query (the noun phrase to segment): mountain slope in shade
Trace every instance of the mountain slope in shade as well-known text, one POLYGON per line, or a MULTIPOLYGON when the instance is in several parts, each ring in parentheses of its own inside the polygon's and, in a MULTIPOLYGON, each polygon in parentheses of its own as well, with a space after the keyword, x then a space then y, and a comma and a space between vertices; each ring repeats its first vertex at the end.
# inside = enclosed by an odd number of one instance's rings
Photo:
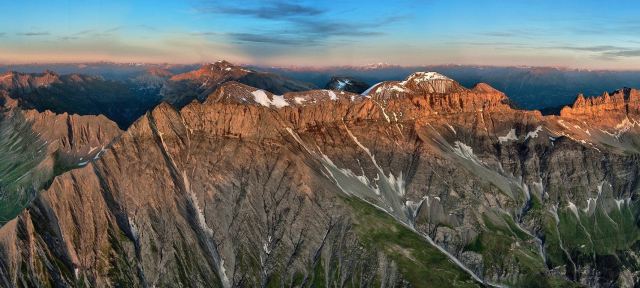
POLYGON ((133 121, 158 104, 160 100, 158 94, 164 80, 159 76, 151 75, 136 82, 127 82, 107 80, 100 77, 77 74, 59 75, 53 72, 48 71, 43 73, 26 74, 22 73, 10 72, 0 75, 0 90, 6 91, 11 98, 15 99, 20 107, 24 109, 35 109, 42 112, 48 110, 58 113, 65 113, 85 115, 103 115, 115 122, 122 128, 128 127, 133 121))
POLYGON ((0 226, 19 214, 29 203, 36 196, 37 192, 49 183, 53 177, 71 169, 86 165, 91 159, 99 157, 105 147, 117 136, 121 133, 116 124, 102 116, 84 116, 64 114, 56 114, 49 111, 39 112, 32 110, 24 110, 17 108, 17 102, 4 94, 0 114, 0 180, 0 226))
POLYGON ((363 93, 366 89, 371 86, 366 83, 351 77, 334 76, 325 86, 325 89, 339 90, 359 94, 363 93))
POLYGON ((228 81, 234 81, 258 88, 277 94, 294 91, 304 91, 314 89, 312 85, 283 77, 279 75, 271 73, 259 72, 234 65, 225 61, 219 61, 217 62, 205 65, 196 70, 172 76, 169 80, 161 92, 163 96, 163 100, 177 107, 181 107, 194 100, 204 101, 207 95, 215 91, 219 86, 228 81))
POLYGON ((21 215, 0 229, 0 281, 6 285, 107 286, 294 286, 313 287, 336 283, 342 286, 444 287, 459 286, 634 286, 638 281, 634 248, 640 235, 637 225, 638 124, 637 90, 621 90, 621 96, 579 99, 559 116, 542 116, 539 112, 512 109, 506 96, 484 83, 469 89, 438 73, 417 73, 404 80, 378 83, 363 95, 341 91, 321 90, 275 94, 236 82, 228 82, 205 94, 203 103, 193 102, 178 110, 164 103, 136 121, 98 160, 59 176, 21 215), (598 118, 587 116, 607 110, 598 118))

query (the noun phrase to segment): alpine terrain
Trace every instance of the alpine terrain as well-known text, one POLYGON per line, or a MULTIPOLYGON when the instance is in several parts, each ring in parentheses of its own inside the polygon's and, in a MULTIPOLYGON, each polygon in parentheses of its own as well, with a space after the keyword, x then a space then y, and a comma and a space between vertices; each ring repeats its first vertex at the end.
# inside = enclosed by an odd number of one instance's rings
POLYGON ((415 72, 402 81, 384 81, 362 90, 363 83, 347 77, 335 77, 325 90, 316 90, 312 85, 273 74, 246 69, 221 61, 181 74, 155 70, 139 80, 155 88, 157 95, 133 99, 142 103, 128 114, 91 113, 92 98, 80 98, 88 105, 77 111, 44 101, 51 92, 61 97, 74 90, 74 98, 108 80, 55 74, 6 74, 0 84, 3 94, 0 127, 0 218, 0 287, 632 287, 640 285, 640 218, 640 90, 624 88, 594 97, 577 96, 575 103, 562 109, 558 115, 543 115, 537 110, 516 110, 505 94, 481 82, 470 89, 437 72, 415 72), (52 105, 61 108, 53 112, 45 110, 52 105), (126 122, 130 114, 138 116, 135 121, 126 122))

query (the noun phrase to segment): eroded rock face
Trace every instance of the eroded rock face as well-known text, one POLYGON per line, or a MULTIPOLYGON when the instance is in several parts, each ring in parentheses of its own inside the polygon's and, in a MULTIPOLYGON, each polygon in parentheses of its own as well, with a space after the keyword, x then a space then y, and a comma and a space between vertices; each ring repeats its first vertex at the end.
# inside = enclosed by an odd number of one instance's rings
POLYGON ((598 131, 588 124, 596 120, 565 113, 560 116, 543 116, 538 112, 511 109, 505 95, 483 83, 470 90, 439 74, 421 73, 400 82, 382 82, 363 95, 329 90, 275 94, 232 81, 220 86, 201 103, 195 101, 178 110, 164 103, 137 121, 97 159, 84 167, 63 174, 21 215, 0 229, 0 281, 8 286, 46 284, 65 286, 285 286, 311 286, 326 283, 359 286, 474 286, 482 283, 514 286, 578 284, 589 286, 636 285, 639 277, 632 272, 638 261, 632 253, 638 239, 636 192, 639 162, 635 125, 623 131, 606 122, 598 122, 598 131))
POLYGON ((637 116, 640 108, 640 92, 635 89, 626 88, 615 91, 612 95, 606 92, 598 97, 593 97, 585 98, 581 93, 576 99, 574 103, 571 107, 566 107, 561 110, 561 116, 571 118, 582 120, 589 119, 598 119, 601 123, 611 124, 612 119, 617 123, 629 113, 632 117, 637 116))
POLYGON ((87 165, 89 161, 100 156, 109 143, 122 132, 115 123, 102 116, 84 116, 64 114, 56 114, 50 111, 40 112, 33 110, 22 110, 18 108, 15 100, 5 95, 5 105, 0 108, 0 132, 1 136, 0 161, 0 226, 16 216, 36 196, 37 191, 48 185, 53 177, 68 170, 87 165))

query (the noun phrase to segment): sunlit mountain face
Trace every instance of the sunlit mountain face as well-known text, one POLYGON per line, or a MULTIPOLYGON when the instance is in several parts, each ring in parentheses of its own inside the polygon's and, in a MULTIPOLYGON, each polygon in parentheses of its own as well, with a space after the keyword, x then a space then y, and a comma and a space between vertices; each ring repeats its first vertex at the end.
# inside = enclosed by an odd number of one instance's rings
POLYGON ((242 2, 199 1, 68 1, 60 4, 43 1, 1 3, 0 48, 0 287, 639 287, 640 203, 640 81, 638 4, 588 1, 486 2, 444 1, 381 3, 376 2, 250 1, 242 2))

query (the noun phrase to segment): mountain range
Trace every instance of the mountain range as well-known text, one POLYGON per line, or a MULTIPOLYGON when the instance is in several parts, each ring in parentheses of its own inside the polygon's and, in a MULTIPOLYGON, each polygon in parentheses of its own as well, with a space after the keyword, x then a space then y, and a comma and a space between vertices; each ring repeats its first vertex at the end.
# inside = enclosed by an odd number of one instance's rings
MULTIPOLYGON (((520 102, 486 83, 465 84, 454 80, 448 73, 414 72, 401 79, 379 81, 337 72, 320 86, 307 78, 238 66, 222 61, 178 73, 166 67, 142 71, 124 81, 76 74, 62 76, 50 71, 36 74, 10 72, 0 75, 1 104, 0 131, 0 210, 5 224, 0 228, 0 286, 13 287, 372 287, 633 287, 640 283, 638 182, 640 162, 640 91, 622 86, 594 97, 573 94, 571 103, 548 115, 537 110, 525 110, 520 102)), ((384 65, 360 70, 375 71, 398 68, 384 65)))

